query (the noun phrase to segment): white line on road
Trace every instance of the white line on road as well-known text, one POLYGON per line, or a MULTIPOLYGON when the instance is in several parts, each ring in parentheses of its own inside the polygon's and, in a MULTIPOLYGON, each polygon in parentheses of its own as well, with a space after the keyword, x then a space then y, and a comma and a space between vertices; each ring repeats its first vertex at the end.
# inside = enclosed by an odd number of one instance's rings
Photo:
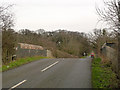
POLYGON ((59 62, 59 61, 56 62, 47 67, 40 71, 43 72, 53 66, 59 62))
POLYGON ((15 88, 27 81, 28 80, 24 80, 22 81, 9 89, 10 90, 15 88))

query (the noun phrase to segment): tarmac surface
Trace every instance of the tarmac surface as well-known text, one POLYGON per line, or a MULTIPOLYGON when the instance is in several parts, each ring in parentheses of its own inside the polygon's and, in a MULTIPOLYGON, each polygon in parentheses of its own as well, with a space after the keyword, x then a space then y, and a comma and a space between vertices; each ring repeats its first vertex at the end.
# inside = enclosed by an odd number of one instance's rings
POLYGON ((89 57, 87 57, 82 59, 78 58, 68 58, 50 59, 43 59, 26 64, 11 70, 6 71, 2 73, 3 81, 3 88, 7 88, 11 89, 16 88, 91 88, 91 58, 89 57))

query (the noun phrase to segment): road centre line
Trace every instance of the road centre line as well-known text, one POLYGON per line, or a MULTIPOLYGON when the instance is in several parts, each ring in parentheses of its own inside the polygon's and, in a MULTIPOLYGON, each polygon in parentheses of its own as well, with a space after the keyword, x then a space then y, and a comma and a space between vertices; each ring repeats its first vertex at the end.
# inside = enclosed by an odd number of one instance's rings
POLYGON ((27 81, 28 80, 24 80, 19 83, 10 88, 9 90, 13 89, 17 87, 27 81))
POLYGON ((50 68, 59 62, 59 61, 56 62, 47 67, 40 71, 43 72, 48 69, 50 68))
MULTIPOLYGON (((11 90, 17 87, 27 81, 28 80, 24 80, 19 83, 10 88, 9 90, 11 90)), ((47 67, 40 71, 43 72, 50 68, 59 62, 59 61, 56 62, 47 67)))

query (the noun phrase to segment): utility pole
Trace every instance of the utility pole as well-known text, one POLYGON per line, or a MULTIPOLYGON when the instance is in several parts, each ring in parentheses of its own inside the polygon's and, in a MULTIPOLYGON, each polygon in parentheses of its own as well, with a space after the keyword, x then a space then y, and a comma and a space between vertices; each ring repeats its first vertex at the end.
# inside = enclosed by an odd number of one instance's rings
MULTIPOLYGON (((119 21, 118 26, 118 40, 117 49, 117 53, 118 65, 118 76, 120 80, 120 1, 118 3, 118 17, 119 21)), ((120 82, 119 80, 118 86, 119 85, 120 88, 120 82)))

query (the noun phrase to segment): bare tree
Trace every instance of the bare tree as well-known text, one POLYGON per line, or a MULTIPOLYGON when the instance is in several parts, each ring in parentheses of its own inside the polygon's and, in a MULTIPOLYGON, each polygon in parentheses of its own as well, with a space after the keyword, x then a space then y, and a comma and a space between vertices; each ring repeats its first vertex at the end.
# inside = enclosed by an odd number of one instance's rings
POLYGON ((5 63, 11 60, 11 58, 14 53, 14 48, 16 43, 16 39, 14 30, 11 28, 14 26, 14 22, 12 21, 14 21, 13 14, 10 9, 13 5, 7 5, 9 6, 4 7, 6 6, 0 6, 0 30, 2 30, 2 57, 3 63, 5 63))
POLYGON ((100 17, 100 21, 101 20, 105 22, 108 22, 106 23, 110 25, 110 29, 111 28, 118 33, 118 45, 117 43, 118 47, 117 49, 118 53, 118 71, 119 69, 118 74, 120 78, 120 0, 104 0, 104 8, 98 8, 100 7, 96 8, 96 10, 97 12, 100 17))
POLYGON ((12 29, 10 28, 15 25, 14 24, 13 20, 14 22, 13 13, 11 13, 9 9, 14 5, 9 5, 5 7, 4 6, 0 6, 0 28, 1 30, 5 30, 12 29))
POLYGON ((108 23, 106 24, 109 24, 111 28, 118 32, 120 32, 120 0, 107 0, 105 1, 104 2, 104 7, 102 8, 96 7, 96 10, 98 14, 100 17, 100 21, 104 21, 108 23))

